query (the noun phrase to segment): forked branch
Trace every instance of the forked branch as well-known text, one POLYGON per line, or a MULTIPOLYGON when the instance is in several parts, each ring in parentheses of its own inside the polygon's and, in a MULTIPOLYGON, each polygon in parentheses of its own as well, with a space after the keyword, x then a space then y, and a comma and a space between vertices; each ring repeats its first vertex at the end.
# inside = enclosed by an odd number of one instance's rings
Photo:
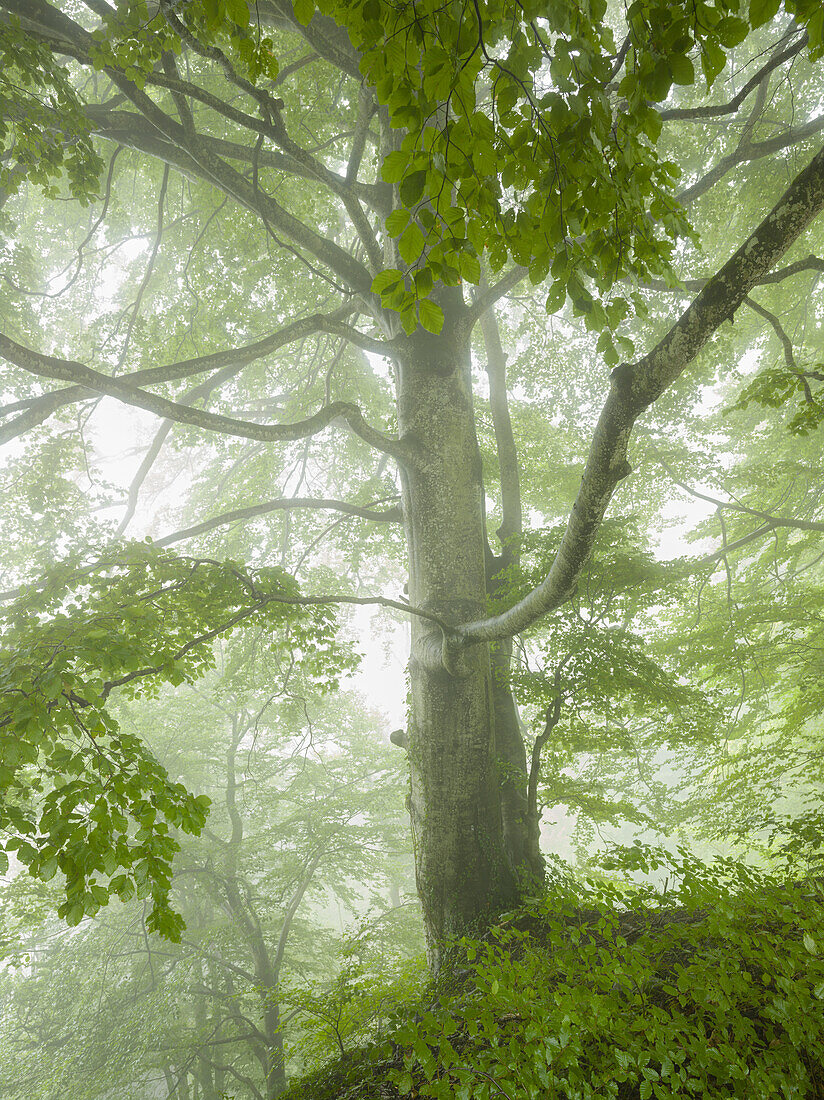
POLYGON ((335 421, 345 421, 351 431, 377 450, 395 457, 400 462, 411 460, 411 452, 401 441, 385 435, 369 425, 356 405, 346 402, 334 402, 323 407, 311 417, 288 424, 259 424, 193 408, 139 388, 120 379, 105 375, 80 363, 43 355, 21 345, 4 335, 0 335, 0 356, 32 374, 54 380, 70 382, 92 392, 112 397, 126 404, 141 408, 172 421, 188 424, 222 434, 268 442, 293 441, 317 434, 335 421))
MULTIPOLYGON (((212 371, 221 372, 231 368, 235 373, 249 364, 316 333, 327 333, 338 336, 359 347, 386 356, 393 354, 391 346, 362 334, 344 322, 357 308, 350 302, 327 314, 315 314, 297 320, 254 342, 177 362, 140 370, 121 376, 121 381, 131 386, 143 386, 179 380, 212 371)), ((0 418, 16 412, 22 415, 0 427, 0 446, 41 423, 60 408, 96 396, 96 392, 82 386, 70 386, 49 394, 0 407, 0 418)), ((0 357, 5 357, 3 346, 4 335, 0 333, 0 357)))

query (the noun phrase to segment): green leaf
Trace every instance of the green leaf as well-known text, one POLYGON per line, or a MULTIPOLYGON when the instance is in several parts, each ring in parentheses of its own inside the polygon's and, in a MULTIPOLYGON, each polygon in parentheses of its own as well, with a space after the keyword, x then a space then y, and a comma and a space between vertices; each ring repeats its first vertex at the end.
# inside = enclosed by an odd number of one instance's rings
POLYGON ((416 306, 414 301, 402 307, 400 314, 401 323, 405 333, 411 336, 415 331, 418 325, 416 306))
POLYGON ((382 295, 391 288, 396 287, 403 279, 402 273, 396 269, 386 269, 378 274, 373 280, 371 287, 372 292, 376 294, 382 295))
POLYGON ((76 927, 81 921, 85 914, 85 909, 82 902, 75 902, 65 907, 65 911, 63 915, 66 922, 70 927, 76 927))
POLYGON ((716 42, 707 40, 701 55, 701 62, 708 88, 711 87, 715 79, 725 67, 726 61, 726 57, 722 49, 716 42))
POLYGON ((411 206, 418 201, 423 193, 427 175, 426 170, 418 170, 405 175, 401 181, 399 191, 401 200, 406 206, 411 206))
POLYGON ((228 16, 234 23, 243 28, 247 27, 250 22, 250 15, 248 5, 245 0, 224 0, 226 12, 228 16))
POLYGON ((390 236, 396 237, 401 233, 408 223, 410 218, 410 213, 408 209, 401 208, 393 211, 387 216, 385 224, 386 229, 390 236))
POLYGON ((58 869, 58 861, 56 856, 52 856, 41 865, 37 876, 43 881, 50 881, 55 875, 58 869))
POLYGON ((386 156, 381 167, 381 173, 382 177, 386 182, 395 183, 400 182, 403 178, 409 163, 409 154, 403 151, 393 151, 386 156))
POLYGON ((403 1096, 407 1095, 411 1092, 413 1085, 413 1081, 411 1076, 407 1071, 399 1075, 395 1081, 395 1085, 399 1094, 403 1096))
POLYGON ((459 268, 462 278, 468 282, 477 285, 480 283, 481 275, 481 270, 480 259, 474 253, 465 251, 460 254, 459 263, 459 268))
POLYGON ((695 71, 691 61, 687 56, 675 54, 669 58, 670 67, 674 82, 680 85, 692 85, 695 81, 695 71))
POLYGON ((554 313, 561 309, 566 301, 567 291, 566 284, 561 281, 555 281, 552 285, 547 296, 545 306, 548 313, 554 313))
POLYGON ((432 290, 434 283, 434 276, 431 268, 427 266, 415 273, 414 278, 415 293, 421 299, 426 298, 432 290))
POLYGON ((444 315, 441 307, 430 299, 426 298, 419 301, 418 306, 418 314, 421 326, 431 333, 437 334, 441 332, 444 322, 444 315))
POLYGON ((533 285, 537 285, 545 280, 549 271, 549 263, 546 255, 532 261, 529 267, 529 277, 530 281, 533 285))
POLYGON ((411 264, 418 260, 424 250, 425 240, 423 233, 416 223, 412 222, 401 237, 398 243, 398 250, 402 258, 407 264, 411 264))
POLYGON ((315 10, 314 0, 294 0, 293 7, 295 17, 300 24, 307 27, 313 17, 315 10))
POLYGON ((736 16, 726 16, 714 27, 714 32, 723 46, 730 49, 745 40, 749 32, 749 27, 746 21, 736 16))
POLYGON ((750 0, 749 13, 750 26, 754 29, 762 25, 773 18, 777 13, 781 4, 781 0, 750 0))
POLYGON ((656 63, 652 71, 645 75, 644 83, 653 102, 659 102, 665 100, 673 81, 673 77, 667 60, 661 57, 656 63))

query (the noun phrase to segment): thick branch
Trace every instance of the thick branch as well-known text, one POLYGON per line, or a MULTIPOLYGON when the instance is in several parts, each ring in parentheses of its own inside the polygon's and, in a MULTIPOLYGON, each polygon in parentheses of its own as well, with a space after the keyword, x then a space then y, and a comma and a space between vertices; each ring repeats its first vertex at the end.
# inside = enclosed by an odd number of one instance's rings
POLYGON ((310 44, 317 54, 359 82, 363 79, 359 67, 360 56, 353 48, 347 32, 330 18, 317 13, 312 18, 307 26, 302 25, 295 17, 293 6, 288 0, 257 0, 256 10, 262 22, 281 29, 286 29, 300 35, 310 44))
POLYGON ((113 397, 127 404, 147 410, 170 420, 237 437, 255 439, 267 442, 292 441, 317 434, 336 420, 343 420, 353 432, 374 448, 401 461, 411 460, 411 453, 402 442, 384 435, 367 424, 359 408, 351 403, 335 402, 325 406, 312 416, 290 424, 258 424, 196 409, 135 387, 119 379, 102 374, 82 364, 39 354, 0 334, 0 356, 33 374, 51 379, 71 382, 98 393, 113 397))
MULTIPOLYGON (((360 343, 361 337, 372 345, 368 349, 384 355, 391 354, 387 346, 364 336, 343 322, 353 312, 354 306, 346 305, 328 314, 315 314, 295 321, 253 343, 208 354, 179 362, 140 370, 122 376, 119 380, 130 386, 155 384, 183 379, 209 371, 219 371, 229 368, 241 369, 248 364, 275 352, 293 342, 319 332, 327 332, 360 343)), ((22 403, 18 402, 0 408, 0 417, 22 410, 22 415, 0 429, 0 446, 46 420, 57 409, 94 396, 98 393, 82 386, 71 386, 22 403)))
POLYGON ((513 636, 562 604, 570 597, 592 548, 607 507, 619 482, 632 471, 627 461, 627 449, 634 422, 679 377, 724 321, 729 320, 747 295, 824 208, 824 148, 796 178, 773 209, 730 260, 707 283, 691 305, 652 351, 634 365, 623 364, 612 372, 610 392, 597 425, 582 480, 559 550, 545 580, 511 609, 499 615, 455 628, 453 645, 513 636))
MULTIPOLYGON (((144 118, 137 113, 100 106, 89 105, 87 112, 95 133, 99 136, 148 154, 172 165, 187 176, 203 178, 203 170, 190 156, 147 124, 144 118)), ((260 168, 270 168, 298 178, 317 179, 317 174, 304 164, 285 153, 263 148, 256 152, 253 146, 201 134, 198 139, 217 156, 252 164, 255 160, 260 168)), ((346 181, 336 173, 329 170, 324 180, 336 195, 346 186, 351 193, 371 208, 385 216, 391 209, 391 188, 387 185, 364 182, 359 180, 346 181)))
POLYGON ((107 70, 107 75, 158 131, 189 156, 199 170, 198 174, 262 219, 269 233, 281 233, 307 252, 367 301, 372 302, 371 288, 372 276, 368 270, 335 242, 315 232, 277 202, 274 197, 260 190, 255 179, 250 181, 219 157, 199 137, 193 141, 183 127, 168 116, 143 92, 116 70, 107 70))

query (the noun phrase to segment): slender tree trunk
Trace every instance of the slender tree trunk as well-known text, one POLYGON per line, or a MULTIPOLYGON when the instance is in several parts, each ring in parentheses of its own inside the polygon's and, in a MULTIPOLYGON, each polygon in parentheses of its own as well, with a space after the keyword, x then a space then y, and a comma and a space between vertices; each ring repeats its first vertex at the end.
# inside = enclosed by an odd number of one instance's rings
POLYGON ((226 1075, 225 1070, 221 1067, 216 1066, 213 1071, 214 1089, 219 1098, 225 1092, 226 1084, 226 1075))
MULTIPOLYGON (((503 773, 502 792, 502 819, 505 844, 510 860, 521 876, 524 887, 539 883, 544 876, 544 860, 540 851, 539 832, 531 827, 527 794, 528 772, 523 732, 510 682, 513 644, 511 638, 505 638, 492 645, 491 649, 496 755, 503 773)), ((494 431, 499 468, 502 518, 497 533, 501 543, 501 554, 497 558, 486 543, 487 585, 490 598, 497 601, 503 594, 508 581, 519 571, 523 522, 518 452, 510 416, 506 375, 506 359, 494 307, 490 307, 479 317, 486 355, 486 370, 489 386, 489 405, 494 431)), ((481 279, 481 290, 487 289, 486 278, 481 279)))
MULTIPOLYGON (((485 644, 466 648, 455 667, 445 667, 440 657, 440 629, 418 618, 412 623, 411 708, 408 743, 411 771, 410 803, 418 889, 422 902, 431 964, 438 969, 443 941, 516 901, 518 874, 508 855, 501 818, 501 774, 496 762, 494 701, 489 647, 485 644)), ((432 612, 451 625, 485 615, 486 597, 484 510, 481 462, 475 431, 471 387, 469 342, 460 301, 447 302, 445 328, 438 338, 418 332, 408 355, 399 364, 397 374, 400 436, 416 448, 416 460, 404 469, 402 479, 409 558, 409 593, 412 604, 432 612)))
POLYGON ((211 1069, 205 1062, 201 1061, 197 1073, 203 1100, 220 1100, 214 1086, 211 1069))
MULTIPOLYGON (((285 1090, 287 1082, 282 1031, 280 1027, 279 970, 285 942, 282 937, 277 961, 273 963, 257 914, 241 888, 238 867, 244 831, 243 820, 236 805, 236 758, 237 748, 247 728, 236 714, 232 720, 232 736, 227 754, 226 775, 226 805, 232 829, 231 837, 226 847, 225 868, 225 886, 227 900, 231 910, 244 934, 254 962, 254 971, 259 983, 258 992, 261 1003, 261 1024, 267 1043, 266 1059, 263 1066, 266 1080, 266 1100, 274 1100, 285 1090)), ((291 916, 287 913, 286 933, 291 916)))
POLYGON ((266 1078, 266 1100, 275 1100, 286 1089, 287 1081, 283 1041, 283 1037, 280 1027, 280 1020, 277 987, 271 991, 271 1000, 267 999, 263 1015, 263 1023, 268 1042, 268 1062, 266 1078))

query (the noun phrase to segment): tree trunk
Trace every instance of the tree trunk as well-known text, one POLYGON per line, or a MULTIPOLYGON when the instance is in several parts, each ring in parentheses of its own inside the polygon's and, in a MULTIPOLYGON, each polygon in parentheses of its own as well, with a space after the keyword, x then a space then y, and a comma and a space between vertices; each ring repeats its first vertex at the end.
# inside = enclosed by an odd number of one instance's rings
POLYGON ((203 1060, 201 1060, 197 1071, 197 1077, 201 1092, 202 1100, 221 1100, 214 1086, 211 1069, 203 1060))
MULTIPOLYGON (((489 647, 485 644, 468 647, 448 669, 441 659, 441 629, 424 619, 412 618, 411 707, 408 744, 411 770, 410 804, 418 889, 422 902, 431 966, 438 969, 443 941, 515 903, 519 877, 504 840, 501 804, 502 775, 496 761, 493 689, 489 647)), ((446 305, 444 331, 437 337, 418 332, 397 369, 400 437, 415 448, 417 458, 401 472, 409 559, 409 594, 412 605, 432 612, 451 625, 482 617, 486 612, 484 505, 481 462, 475 431, 471 386, 469 340, 462 304, 455 295, 446 305)))
POLYGON ((526 890, 543 882, 545 864, 540 848, 540 829, 530 817, 527 792, 528 780, 527 758, 521 723, 509 681, 512 650, 512 640, 506 639, 493 645, 491 655, 496 757, 501 774, 501 805, 504 842, 508 856, 519 878, 519 885, 526 890))
POLYGON ((226 759, 226 806, 232 829, 231 837, 226 846, 225 869, 225 888, 228 905, 244 936, 252 956, 261 1004, 261 1027, 266 1039, 265 1058, 260 1059, 266 1080, 266 1100, 275 1100, 285 1090, 287 1083, 283 1037, 280 1025, 279 979, 280 964, 291 917, 288 912, 277 960, 273 963, 259 919, 248 895, 241 888, 238 869, 244 832, 243 820, 237 808, 236 797, 237 784, 236 757, 238 746, 247 729, 236 713, 232 719, 232 735, 226 759))

